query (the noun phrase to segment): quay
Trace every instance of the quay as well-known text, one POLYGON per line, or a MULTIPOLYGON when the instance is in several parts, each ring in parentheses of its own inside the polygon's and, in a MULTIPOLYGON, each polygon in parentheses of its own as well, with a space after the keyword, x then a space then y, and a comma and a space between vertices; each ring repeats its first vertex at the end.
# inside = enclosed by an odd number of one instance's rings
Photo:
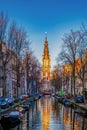
POLYGON ((68 100, 74 105, 74 107, 85 111, 86 113, 87 111, 87 104, 83 103, 74 103, 76 102, 72 100, 68 100))
POLYGON ((25 102, 29 101, 29 102, 33 101, 33 98, 31 97, 26 100, 20 101, 9 107, 10 108, 2 109, 0 110, 0 114, 3 114, 10 110, 12 110, 16 107, 24 103, 25 102))

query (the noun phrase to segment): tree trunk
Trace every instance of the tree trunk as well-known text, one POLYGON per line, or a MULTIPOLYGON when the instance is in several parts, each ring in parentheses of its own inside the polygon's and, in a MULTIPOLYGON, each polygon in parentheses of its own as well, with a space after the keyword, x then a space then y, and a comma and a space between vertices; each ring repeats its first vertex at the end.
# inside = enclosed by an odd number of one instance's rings
POLYGON ((6 97, 6 67, 7 66, 3 65, 3 96, 6 97))
POLYGON ((3 89, 4 91, 3 86, 3 78, 2 80, 3 74, 3 70, 2 57, 2 43, 0 39, 0 65, 2 68, 0 70, 1 74, 0 72, 0 79, 1 77, 0 81, 1 83, 0 84, 0 88, 2 88, 2 96, 4 94, 3 89))
POLYGON ((27 94, 30 94, 29 89, 29 76, 27 76, 27 94))
POLYGON ((16 70, 17 82, 17 98, 19 94, 20 82, 20 62, 18 60, 20 59, 16 59, 17 61, 16 66, 16 70))
POLYGON ((82 92, 84 89, 84 80, 82 80, 82 92))
POLYGON ((74 92, 74 96, 76 94, 75 91, 75 77, 73 77, 73 82, 74 92))
POLYGON ((71 78, 71 94, 73 94, 72 87, 73 87, 72 84, 73 83, 72 80, 72 75, 71 78))
POLYGON ((17 98, 19 94, 19 82, 17 78, 17 98))
POLYGON ((73 83, 74 95, 75 97, 75 62, 74 60, 73 72, 73 83))

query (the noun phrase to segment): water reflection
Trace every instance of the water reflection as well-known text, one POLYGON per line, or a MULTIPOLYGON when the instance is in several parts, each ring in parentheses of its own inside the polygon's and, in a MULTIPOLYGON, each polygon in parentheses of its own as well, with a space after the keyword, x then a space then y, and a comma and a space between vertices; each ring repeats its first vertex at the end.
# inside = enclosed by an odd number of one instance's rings
POLYGON ((85 128, 87 122, 87 119, 77 114, 76 114, 73 112, 73 130, 87 130, 85 128), (86 121, 86 122, 85 121, 86 121), (84 123, 85 122, 85 123, 84 123))
POLYGON ((64 128, 67 130, 71 130, 72 128, 72 109, 68 108, 68 109, 65 107, 63 107, 63 120, 64 128))
POLYGON ((50 125, 50 111, 51 103, 48 97, 47 99, 43 101, 42 110, 42 126, 43 130, 50 130, 50 127, 49 129, 50 125))
MULTIPOLYGON (((85 118, 77 114, 75 114, 73 109, 66 107, 65 107, 61 104, 56 101, 55 98, 51 97, 42 97, 40 100, 32 102, 31 105, 31 107, 28 112, 27 110, 24 114, 24 118, 23 116, 22 122, 19 126, 14 128, 15 129, 9 129, 12 130, 86 130, 87 128, 87 118, 85 118)), ((0 129, 0 130, 4 130, 2 129, 0 129)))

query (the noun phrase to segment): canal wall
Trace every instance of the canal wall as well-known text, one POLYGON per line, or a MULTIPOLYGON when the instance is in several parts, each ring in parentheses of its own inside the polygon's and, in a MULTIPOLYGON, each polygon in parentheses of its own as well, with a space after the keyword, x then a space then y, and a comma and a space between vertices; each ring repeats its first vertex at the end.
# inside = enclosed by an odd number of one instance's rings
POLYGON ((75 101, 71 100, 69 100, 74 106, 75 107, 79 109, 83 110, 87 112, 87 104, 81 103, 75 103, 75 101))
POLYGON ((28 102, 33 101, 33 98, 31 96, 30 98, 26 100, 20 101, 11 106, 8 107, 10 108, 2 109, 0 110, 0 114, 4 114, 5 113, 8 111, 12 110, 16 107, 24 103, 25 102, 30 101, 28 102))

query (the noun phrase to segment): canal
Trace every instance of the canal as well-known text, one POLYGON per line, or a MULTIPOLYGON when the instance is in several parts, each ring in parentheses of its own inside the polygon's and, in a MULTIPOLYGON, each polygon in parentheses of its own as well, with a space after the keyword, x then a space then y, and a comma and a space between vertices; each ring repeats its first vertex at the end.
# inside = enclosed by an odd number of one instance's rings
MULTIPOLYGON (((29 110, 24 113, 24 118, 23 116, 22 122, 19 126, 13 129, 10 130, 87 130, 87 118, 85 118, 77 114, 75 114, 73 109, 66 107, 59 103, 58 102, 54 97, 44 96, 46 97, 43 97, 37 101, 33 101, 31 104, 31 106, 29 110)), ((0 129, 0 130, 4 130, 2 129, 0 129)))

